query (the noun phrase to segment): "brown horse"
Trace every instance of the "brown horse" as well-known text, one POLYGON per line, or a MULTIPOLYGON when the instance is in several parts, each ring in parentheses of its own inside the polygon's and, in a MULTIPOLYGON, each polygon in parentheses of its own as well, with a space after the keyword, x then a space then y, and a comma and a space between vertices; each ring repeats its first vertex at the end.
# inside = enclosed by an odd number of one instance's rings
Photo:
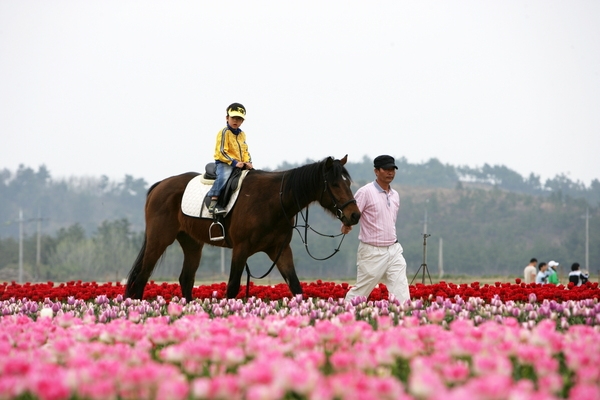
POLYGON ((158 260, 170 244, 177 240, 184 251, 184 261, 179 280, 183 296, 190 302, 196 273, 200 261, 202 248, 205 243, 216 246, 233 248, 227 291, 227 298, 235 298, 239 292, 241 278, 248 258, 258 252, 265 252, 275 264, 294 295, 303 293, 295 270, 290 242, 292 238, 295 216, 311 203, 316 202, 347 226, 357 224, 361 215, 351 190, 351 178, 344 166, 347 160, 347 154, 342 160, 335 160, 330 157, 322 161, 286 171, 274 172, 250 170, 245 178, 236 203, 223 220, 225 238, 217 241, 211 241, 209 230, 212 220, 187 216, 181 212, 182 197, 187 183, 199 173, 188 173, 168 178, 153 185, 148 191, 145 209, 146 228, 144 242, 129 274, 125 296, 141 299, 146 285, 158 260))

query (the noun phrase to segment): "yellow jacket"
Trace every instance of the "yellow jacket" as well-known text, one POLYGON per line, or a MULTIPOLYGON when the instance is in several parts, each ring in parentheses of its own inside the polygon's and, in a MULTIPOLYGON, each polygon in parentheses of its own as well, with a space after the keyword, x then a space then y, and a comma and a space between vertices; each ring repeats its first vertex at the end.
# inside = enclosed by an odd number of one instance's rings
POLYGON ((244 132, 240 130, 237 134, 233 133, 227 126, 223 130, 218 132, 217 137, 214 156, 215 161, 219 161, 229 165, 233 165, 239 161, 244 162, 251 162, 251 156, 248 150, 248 146, 246 142, 246 136, 244 132))

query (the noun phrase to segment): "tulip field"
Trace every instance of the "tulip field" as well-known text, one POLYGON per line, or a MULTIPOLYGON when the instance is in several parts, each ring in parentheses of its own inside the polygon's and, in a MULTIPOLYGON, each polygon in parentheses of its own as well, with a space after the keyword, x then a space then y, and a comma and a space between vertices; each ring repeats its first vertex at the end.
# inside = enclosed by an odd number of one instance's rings
POLYGON ((419 399, 600 399, 600 287, 591 281, 580 287, 526 284, 517 279, 515 283, 469 284, 438 283, 410 285, 411 300, 404 303, 388 298, 387 289, 381 284, 369 297, 343 301, 350 285, 321 281, 302 283, 304 296, 292 296, 286 284, 249 286, 249 299, 243 286, 237 299, 225 299, 226 283, 196 286, 193 291, 194 301, 182 299, 178 284, 149 282, 142 301, 123 298, 124 286, 112 283, 81 282, 26 284, 0 283, 0 399, 45 399, 49 400, 106 399, 419 399))

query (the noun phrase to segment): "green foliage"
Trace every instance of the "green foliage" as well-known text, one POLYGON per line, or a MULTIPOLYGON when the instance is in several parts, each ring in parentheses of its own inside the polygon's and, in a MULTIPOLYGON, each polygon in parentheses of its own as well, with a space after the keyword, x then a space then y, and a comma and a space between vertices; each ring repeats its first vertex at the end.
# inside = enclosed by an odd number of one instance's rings
POLYGON ((523 379, 531 380, 534 384, 537 391, 538 387, 538 377, 535 369, 533 365, 519 362, 516 357, 511 357, 512 369, 512 380, 517 381, 523 379))
POLYGON ((408 380, 410 376, 410 361, 404 358, 398 357, 395 363, 392 368, 391 374, 400 380, 403 384, 408 385, 408 380))
POLYGON ((93 270, 94 260, 94 251, 93 242, 89 240, 84 239, 77 241, 70 241, 68 240, 59 242, 54 253, 50 256, 50 264, 51 268, 45 269, 47 280, 56 281, 62 281, 79 280, 81 276, 87 276, 89 280, 94 280, 93 270))

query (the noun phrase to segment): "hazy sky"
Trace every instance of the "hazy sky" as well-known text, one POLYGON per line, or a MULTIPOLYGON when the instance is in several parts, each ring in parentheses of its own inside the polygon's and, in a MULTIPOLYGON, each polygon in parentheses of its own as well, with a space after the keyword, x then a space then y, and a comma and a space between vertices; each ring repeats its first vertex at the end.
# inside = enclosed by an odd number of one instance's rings
POLYGON ((0 167, 15 171, 20 164, 36 169, 44 163, 54 178, 106 175, 119 181, 126 174, 152 182, 190 170, 201 171, 212 158, 216 133, 225 125, 225 107, 234 101, 244 103, 248 114, 244 125, 255 168, 275 168, 283 162, 297 163, 348 154, 353 163, 385 153, 419 164, 433 158, 454 165, 504 165, 527 177, 532 172, 544 180, 561 173, 587 184, 600 176, 600 1, 297 1, 53 1, 1 0, 0 9, 0 167))

